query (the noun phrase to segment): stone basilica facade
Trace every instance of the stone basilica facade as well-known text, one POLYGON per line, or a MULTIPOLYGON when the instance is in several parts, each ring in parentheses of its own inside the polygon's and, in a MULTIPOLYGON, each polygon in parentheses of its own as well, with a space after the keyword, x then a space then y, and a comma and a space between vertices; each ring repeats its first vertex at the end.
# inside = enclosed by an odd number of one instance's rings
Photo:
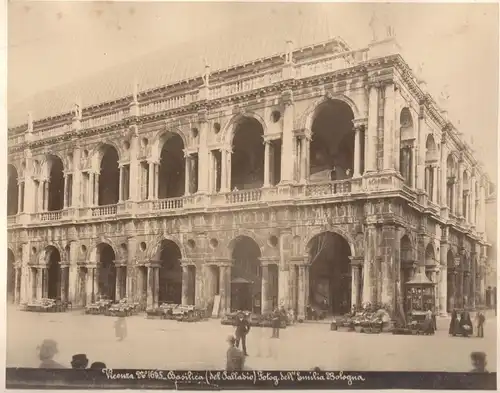
POLYGON ((129 95, 107 102, 94 102, 85 108, 75 103, 74 110, 35 120, 28 114, 26 124, 9 128, 8 238, 9 290, 11 302, 20 303, 47 297, 71 301, 74 307, 90 304, 99 294, 115 300, 126 298, 153 308, 166 301, 206 307, 219 294, 221 314, 237 308, 269 313, 279 303, 295 309, 303 317, 308 304, 326 304, 332 314, 364 302, 382 302, 395 308, 405 301, 405 283, 418 273, 435 283, 435 306, 442 314, 455 307, 474 307, 484 303, 484 278, 488 263, 488 240, 485 234, 485 199, 490 182, 479 161, 398 53, 395 40, 391 37, 354 51, 340 39, 299 49, 287 46, 286 52, 222 70, 205 69, 205 75, 142 92, 130 82, 129 95))

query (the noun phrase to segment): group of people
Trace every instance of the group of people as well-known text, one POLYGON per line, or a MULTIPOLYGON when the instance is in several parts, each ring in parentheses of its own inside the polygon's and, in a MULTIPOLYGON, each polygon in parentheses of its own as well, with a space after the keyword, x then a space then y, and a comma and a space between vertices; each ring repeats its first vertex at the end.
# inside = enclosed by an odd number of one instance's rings
MULTIPOLYGON (((468 337, 474 335, 474 325, 471 319, 469 311, 464 311, 459 314, 455 309, 452 312, 450 324, 449 329, 449 334, 453 336, 459 336, 468 337)), ((475 319, 476 327, 477 337, 484 338, 484 333, 485 315, 481 311, 477 312, 475 319)))
MULTIPOLYGON (((42 344, 38 347, 40 363, 39 368, 49 369, 60 368, 67 368, 54 360, 55 355, 58 353, 57 342, 51 339, 47 339, 42 342, 42 344)), ((89 364, 89 360, 85 354, 77 354, 72 356, 71 365, 71 369, 87 369, 89 364)), ((105 369, 106 367, 105 363, 98 361, 94 362, 90 365, 90 369, 105 369)))

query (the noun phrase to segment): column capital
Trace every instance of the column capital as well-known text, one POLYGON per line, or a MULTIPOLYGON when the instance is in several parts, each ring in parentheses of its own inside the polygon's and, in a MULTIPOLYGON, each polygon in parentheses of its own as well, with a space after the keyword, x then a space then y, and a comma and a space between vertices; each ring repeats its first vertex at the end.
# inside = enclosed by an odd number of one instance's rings
POLYGON ((195 262, 193 260, 189 259, 180 259, 179 261, 182 267, 192 266, 196 266, 195 262))
POLYGON ((358 131, 361 127, 365 127, 366 129, 368 122, 368 118, 357 118, 352 120, 353 126, 356 131, 358 131))
POLYGON ((261 266, 276 265, 280 264, 279 263, 279 257, 275 256, 272 256, 268 257, 260 257, 259 260, 261 264, 261 266))
POLYGON ((97 264, 95 263, 87 263, 85 266, 89 269, 95 269, 97 268, 97 264))
POLYGON ((364 261, 364 257, 357 257, 349 256, 349 258, 351 262, 351 266, 357 268, 361 267, 363 265, 364 261))
POLYGON ((160 160, 156 158, 148 158, 147 161, 149 165, 153 164, 160 165, 160 160))
POLYGON ((309 265, 309 256, 295 256, 290 258, 290 263, 291 265, 302 266, 309 265))
POLYGON ((190 147, 183 149, 184 156, 185 158, 191 155, 198 153, 199 150, 198 147, 190 147))

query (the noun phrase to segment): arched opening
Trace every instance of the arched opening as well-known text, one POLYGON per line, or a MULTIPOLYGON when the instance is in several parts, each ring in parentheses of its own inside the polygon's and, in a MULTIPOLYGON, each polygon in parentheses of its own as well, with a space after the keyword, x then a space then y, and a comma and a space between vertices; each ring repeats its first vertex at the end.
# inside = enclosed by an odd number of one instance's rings
POLYGON ((435 182, 437 179, 437 169, 438 155, 437 146, 431 133, 427 138, 426 142, 425 165, 425 189, 430 200, 436 202, 437 200, 435 182))
POLYGON ((15 297, 15 281, 16 277, 15 272, 15 255, 13 251, 9 248, 8 250, 7 261, 7 299, 8 303, 14 303, 15 297))
POLYGON ((237 310, 250 311, 254 313, 261 313, 262 307, 261 301, 262 299, 262 270, 260 261, 261 253, 258 245, 252 238, 245 236, 239 236, 233 240, 231 246, 232 250, 231 255, 233 261, 233 265, 231 271, 231 310, 237 310))
POLYGON ((452 251, 450 249, 447 254, 447 312, 451 312, 456 306, 455 292, 456 276, 456 270, 455 259, 452 251))
POLYGON ((184 145, 181 136, 175 133, 168 133, 163 137, 164 143, 160 155, 159 179, 158 188, 158 196, 160 199, 169 198, 180 197, 185 194, 185 168, 184 145))
POLYGON ((264 131, 260 122, 253 118, 243 117, 235 126, 232 144, 233 152, 231 160, 231 189, 235 189, 239 190, 261 188, 264 183, 264 150, 263 137, 264 131))
POLYGON ((47 207, 48 211, 56 211, 60 210, 64 208, 64 168, 62 160, 58 157, 53 155, 48 158, 49 179, 48 196, 48 203, 47 207))
POLYGON ((456 209, 454 206, 455 200, 455 189, 457 178, 457 171, 455 161, 452 154, 449 154, 447 160, 447 186, 446 191, 447 201, 447 205, 451 212, 455 213, 456 209))
POLYGON ((309 181, 316 182, 335 180, 340 180, 352 177, 354 165, 354 139, 355 135, 352 121, 354 117, 353 111, 347 103, 337 100, 329 100, 319 105, 315 113, 311 129, 312 133, 312 139, 310 147, 310 172, 309 181))
POLYGON ((349 243, 341 236, 332 232, 324 232, 316 236, 310 240, 307 247, 310 260, 309 285, 309 303, 313 308, 325 310, 328 314, 336 315, 343 314, 350 311, 351 305, 351 278, 350 259, 351 253, 349 243))
POLYGON ((470 220, 470 180, 467 171, 463 171, 463 181, 462 202, 462 206, 461 208, 463 217, 465 218, 468 223, 470 220))
POLYGON ((119 156, 117 151, 113 146, 105 145, 101 148, 102 156, 100 167, 98 206, 117 204, 119 199, 119 183, 120 179, 119 168, 119 156))
POLYGON ((425 251, 425 271, 427 278, 431 281, 436 284, 434 274, 433 274, 436 263, 435 260, 435 254, 434 249, 431 244, 428 244, 425 251))
POLYGON ((398 301, 399 307, 403 309, 398 310, 403 313, 402 317, 405 316, 407 311, 406 308, 407 303, 406 298, 406 283, 413 278, 414 264, 413 250, 411 242, 408 236, 404 235, 400 241, 400 283, 398 301))
POLYGON ((43 291, 46 297, 50 299, 60 299, 61 291, 61 264, 60 266, 61 258, 60 253, 58 249, 52 246, 46 247, 47 269, 47 287, 43 291))
POLYGON ((8 186, 7 199, 7 216, 18 214, 18 197, 19 199, 18 190, 18 173, 16 168, 12 165, 8 165, 8 181, 7 188, 8 186))
POLYGON ((160 264, 159 277, 158 300, 159 304, 165 303, 182 304, 182 281, 181 252, 176 243, 165 238, 160 244, 159 257, 160 264))
POLYGON ((105 299, 115 301, 116 299, 116 294, 117 272, 115 264, 115 253, 113 249, 109 244, 102 243, 97 246, 97 285, 98 283, 97 292, 97 298, 105 299))
POLYGON ((401 112, 400 117, 400 163, 399 161, 400 172, 406 185, 410 187, 413 186, 413 160, 414 162, 413 153, 413 148, 415 137, 412 117, 408 108, 404 108, 401 112))

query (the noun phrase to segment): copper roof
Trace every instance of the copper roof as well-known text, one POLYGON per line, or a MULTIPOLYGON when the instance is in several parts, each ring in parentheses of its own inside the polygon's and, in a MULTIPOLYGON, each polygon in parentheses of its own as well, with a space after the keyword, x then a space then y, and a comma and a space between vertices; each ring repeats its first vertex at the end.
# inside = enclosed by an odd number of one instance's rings
MULTIPOLYGON (((259 26, 255 26, 255 21, 241 26, 233 26, 224 32, 195 41, 168 46, 166 48, 98 73, 51 90, 39 93, 27 100, 9 106, 8 127, 26 124, 28 111, 32 113, 33 119, 37 120, 70 112, 77 99, 83 108, 131 96, 133 83, 137 81, 140 91, 156 88, 202 75, 206 62, 210 65, 212 71, 221 70, 256 60, 284 53, 287 40, 292 40, 294 48, 304 47, 330 40, 335 37, 330 33, 330 26, 326 18, 318 18, 318 12, 304 13, 291 10, 279 14, 279 21, 276 16, 259 21, 259 26)), ((348 48, 341 39, 337 38, 342 45, 348 48)))

